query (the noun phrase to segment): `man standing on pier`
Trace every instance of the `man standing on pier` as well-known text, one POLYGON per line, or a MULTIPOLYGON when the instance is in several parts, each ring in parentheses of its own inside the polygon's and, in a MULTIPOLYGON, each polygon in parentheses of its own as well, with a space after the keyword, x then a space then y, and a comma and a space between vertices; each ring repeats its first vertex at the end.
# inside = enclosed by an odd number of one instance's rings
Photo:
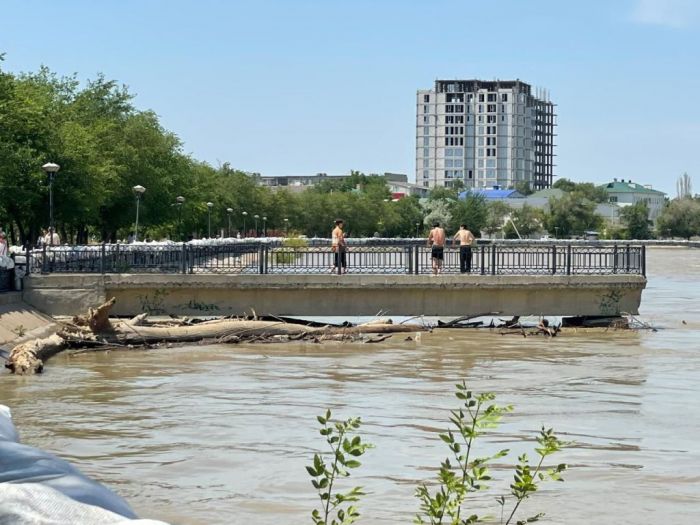
POLYGON ((441 273, 444 259, 444 248, 446 237, 444 229, 440 227, 440 223, 436 221, 433 223, 433 227, 428 237, 428 246, 432 246, 431 254, 433 275, 437 275, 441 273))
POLYGON ((332 250, 334 253, 334 265, 330 273, 340 272, 342 267, 342 273, 347 273, 346 246, 346 241, 343 229, 344 223, 342 219, 337 219, 335 222, 335 227, 332 232, 332 250))
POLYGON ((474 235, 468 230, 466 224, 461 224, 459 230, 453 238, 453 242, 458 239, 460 246, 460 273, 466 273, 471 272, 471 267, 472 251, 471 246, 475 239, 474 235))

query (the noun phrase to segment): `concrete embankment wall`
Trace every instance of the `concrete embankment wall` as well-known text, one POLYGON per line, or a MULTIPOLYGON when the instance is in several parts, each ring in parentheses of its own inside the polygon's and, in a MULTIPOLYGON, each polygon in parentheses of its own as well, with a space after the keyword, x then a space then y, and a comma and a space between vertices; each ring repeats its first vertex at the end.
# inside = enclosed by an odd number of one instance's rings
POLYGON ((0 294, 0 345, 25 339, 29 336, 40 336, 49 331, 53 325, 52 319, 23 302, 19 292, 9 292, 0 294))
POLYGON ((426 276, 404 275, 219 275, 107 274, 59 275, 33 275, 25 280, 24 300, 44 312, 54 315, 72 315, 100 303, 110 297, 117 297, 114 314, 128 316, 146 311, 155 314, 198 315, 239 315, 254 310, 259 314, 322 316, 373 315, 380 311, 393 315, 427 315, 454 316, 494 312, 506 315, 617 315, 621 313, 637 314, 646 279, 638 275, 506 276, 458 275, 426 276))

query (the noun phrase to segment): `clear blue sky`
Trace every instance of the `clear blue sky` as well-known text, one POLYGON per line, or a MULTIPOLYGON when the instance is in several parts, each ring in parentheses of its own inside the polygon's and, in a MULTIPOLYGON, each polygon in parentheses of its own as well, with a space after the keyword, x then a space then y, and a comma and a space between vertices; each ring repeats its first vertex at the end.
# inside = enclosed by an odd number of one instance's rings
POLYGON ((0 0, 0 52, 7 52, 3 68, 14 72, 35 70, 43 63, 62 75, 77 72, 82 80, 101 72, 129 86, 139 108, 156 110, 166 127, 181 136, 187 152, 214 165, 228 160, 234 167, 267 175, 393 171, 414 174, 416 89, 432 87, 435 78, 518 78, 550 90, 552 100, 558 104, 557 176, 600 182, 620 177, 650 184, 675 196, 675 181, 685 170, 694 178, 696 192, 700 187, 700 103, 700 0, 500 0, 496 1, 326 0, 265 1, 183 0, 0 0))

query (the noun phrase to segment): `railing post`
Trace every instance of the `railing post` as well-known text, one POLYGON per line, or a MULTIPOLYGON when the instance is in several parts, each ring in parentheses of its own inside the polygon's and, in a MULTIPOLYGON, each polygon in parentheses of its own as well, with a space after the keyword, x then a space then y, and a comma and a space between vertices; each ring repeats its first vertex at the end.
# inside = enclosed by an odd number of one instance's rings
POLYGON ((260 274, 264 274, 264 259, 263 261, 264 255, 263 246, 261 242, 258 247, 258 273, 260 274))
POLYGON ((46 244, 44 243, 42 247, 42 273, 48 273, 48 266, 47 255, 46 244))
POLYGON ((100 272, 103 276, 105 273, 105 267, 106 247, 105 243, 103 240, 101 247, 100 268, 100 272))
POLYGON ((618 247, 616 243, 613 247, 613 274, 617 273, 617 261, 618 247))
POLYGON ((414 260, 414 271, 416 275, 420 274, 420 265, 419 267, 420 259, 419 253, 420 251, 420 246, 414 246, 414 252, 413 250, 414 260))
POLYGON ((556 245, 552 245, 552 275, 556 274, 557 268, 557 259, 556 261, 557 254, 556 245))
POLYGON ((264 274, 268 274, 269 269, 268 265, 269 253, 269 247, 266 243, 264 246, 264 274))
POLYGON ((183 274, 187 274, 187 262, 188 254, 187 245, 184 241, 182 244, 181 257, 181 270, 183 274))
POLYGON ((630 250, 630 246, 628 243, 626 246, 626 273, 629 273, 630 271, 630 258, 631 254, 630 250))
POLYGON ((31 251, 29 245, 28 245, 26 250, 25 261, 25 276, 28 276, 30 273, 30 255, 31 251))
POLYGON ((497 265, 497 252, 496 250, 497 246, 494 242, 491 246, 491 275, 496 275, 497 265))
POLYGON ((406 247, 406 253, 408 268, 408 275, 413 274, 413 247, 409 245, 409 246, 406 247))
POLYGON ((566 273, 567 275, 571 275, 572 252, 572 248, 571 244, 567 244, 566 265, 566 273))
POLYGON ((113 271, 116 273, 120 273, 118 272, 119 268, 119 258, 120 254, 119 243, 116 243, 115 248, 114 266, 113 271))
POLYGON ((640 260, 641 266, 641 271, 642 275, 646 277, 646 245, 643 244, 641 247, 641 262, 640 260))
POLYGON ((486 260, 485 245, 482 244, 481 249, 481 269, 480 271, 481 275, 485 275, 486 271, 486 260))

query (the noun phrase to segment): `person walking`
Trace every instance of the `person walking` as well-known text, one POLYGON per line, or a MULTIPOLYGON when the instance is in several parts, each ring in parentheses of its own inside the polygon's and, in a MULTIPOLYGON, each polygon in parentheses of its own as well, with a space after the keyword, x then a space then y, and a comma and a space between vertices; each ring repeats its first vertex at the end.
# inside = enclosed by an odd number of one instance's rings
POLYGON ((474 235, 468 230, 466 224, 461 224, 459 230, 453 238, 453 242, 459 239, 460 253, 460 273, 467 273, 471 272, 472 249, 471 247, 475 239, 474 235))
POLYGON ((442 273, 442 270, 444 258, 444 249, 446 237, 445 230, 441 227, 439 222, 433 222, 433 227, 428 236, 428 246, 431 247, 431 255, 433 276, 442 273))
POLYGON ((347 245, 345 235, 343 231, 344 223, 343 219, 337 219, 335 222, 335 226, 332 232, 332 250, 334 254, 334 265, 330 273, 339 273, 342 268, 342 273, 347 273, 347 262, 346 257, 347 245))

